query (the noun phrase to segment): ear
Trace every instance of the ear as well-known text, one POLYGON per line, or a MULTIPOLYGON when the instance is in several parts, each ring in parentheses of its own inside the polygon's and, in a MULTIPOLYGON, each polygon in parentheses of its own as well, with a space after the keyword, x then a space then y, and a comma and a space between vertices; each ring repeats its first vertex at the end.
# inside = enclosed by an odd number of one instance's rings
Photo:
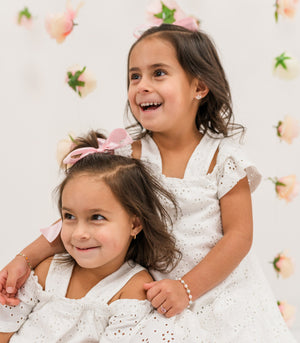
POLYGON ((141 232, 143 228, 141 223, 140 218, 139 218, 135 216, 133 217, 133 221, 132 225, 133 224, 131 232, 131 236, 136 237, 137 234, 141 232))
POLYGON ((204 82, 197 79, 195 79, 195 98, 198 99, 202 99, 208 94, 209 90, 208 88, 204 82))

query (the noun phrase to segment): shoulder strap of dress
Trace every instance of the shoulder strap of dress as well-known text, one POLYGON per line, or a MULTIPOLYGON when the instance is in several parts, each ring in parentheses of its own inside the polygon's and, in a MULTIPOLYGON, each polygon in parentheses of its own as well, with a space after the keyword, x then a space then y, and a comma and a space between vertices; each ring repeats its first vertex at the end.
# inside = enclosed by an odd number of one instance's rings
POLYGON ((88 292, 87 297, 99 298, 100 297, 103 301, 107 302, 127 283, 134 275, 143 270, 145 270, 145 268, 131 261, 126 262, 115 272, 99 282, 93 289, 88 292))
POLYGON ((148 135, 141 139, 141 160, 145 160, 154 164, 158 166, 160 171, 162 170, 162 164, 161 159, 160 152, 156 144, 152 138, 148 135))
POLYGON ((45 284, 45 291, 57 294, 55 295, 65 296, 67 291, 71 276, 74 265, 74 263, 68 263, 58 260, 64 254, 58 254, 54 256, 50 265, 45 284))
POLYGON ((200 175, 205 175, 207 174, 212 161, 221 141, 221 139, 210 137, 207 132, 202 138, 202 139, 191 157, 187 167, 186 175, 189 173, 197 177, 200 175))

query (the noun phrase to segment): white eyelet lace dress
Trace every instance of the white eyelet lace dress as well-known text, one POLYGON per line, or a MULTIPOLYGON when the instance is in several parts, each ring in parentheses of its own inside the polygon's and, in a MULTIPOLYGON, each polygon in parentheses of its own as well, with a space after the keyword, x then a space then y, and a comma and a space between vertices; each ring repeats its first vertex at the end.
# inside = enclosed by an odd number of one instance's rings
POLYGON ((15 307, 0 305, 0 332, 17 332, 10 338, 10 343, 89 343, 99 342, 104 343, 123 342, 138 343, 147 342, 151 343, 170 342, 193 342, 202 343, 209 342, 209 334, 196 325, 196 317, 192 312, 188 311, 181 315, 170 319, 158 314, 147 300, 142 301, 134 299, 120 299, 113 302, 108 306, 107 303, 133 276, 144 268, 131 262, 123 265, 119 270, 102 280, 95 286, 81 299, 70 299, 65 297, 73 268, 72 264, 65 265, 54 258, 49 268, 44 291, 33 272, 19 292, 18 296, 21 301, 19 305, 15 307), (189 326, 188 330, 184 329, 189 326))
MULTIPOLYGON (((141 141, 142 146, 141 159, 150 164, 154 174, 159 178, 165 186, 175 194, 181 211, 173 226, 173 232, 176 238, 178 247, 183 254, 183 258, 175 269, 167 275, 156 271, 150 271, 156 280, 165 278, 176 279, 183 276, 200 262, 222 237, 222 227, 219 200, 243 178, 247 176, 251 192, 255 190, 262 178, 252 163, 248 161, 239 144, 232 138, 215 139, 205 134, 189 160, 183 179, 172 178, 162 175, 162 164, 159 150, 153 139, 149 136, 144 137, 141 141), (218 148, 217 161, 213 171, 208 175, 209 166, 218 148)), ((213 336, 204 342, 231 343, 296 343, 282 317, 272 292, 254 255, 251 251, 239 265, 222 283, 193 302, 191 310, 198 318, 198 325, 213 336)), ((131 156, 131 148, 125 147, 116 153, 127 156, 131 156)), ((164 205, 169 213, 174 215, 174 210, 169 202, 165 201, 164 205)))

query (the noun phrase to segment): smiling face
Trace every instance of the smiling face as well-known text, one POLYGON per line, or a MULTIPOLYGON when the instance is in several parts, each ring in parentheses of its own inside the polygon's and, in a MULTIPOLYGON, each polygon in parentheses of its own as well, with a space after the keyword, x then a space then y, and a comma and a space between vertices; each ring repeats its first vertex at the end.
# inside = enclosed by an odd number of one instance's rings
POLYGON ((194 98, 199 92, 197 79, 189 77, 178 62, 175 49, 169 41, 153 36, 149 36, 138 43, 131 52, 129 60, 129 81, 128 98, 131 110, 134 116, 143 127, 153 132, 174 133, 179 130, 194 130, 196 113, 200 102, 194 98))
POLYGON ((101 177, 86 173, 77 175, 69 180, 65 186, 62 193, 62 216, 63 222, 61 234, 62 241, 68 253, 76 260, 77 264, 84 268, 95 269, 101 270, 101 273, 110 274, 117 269, 124 263, 124 259, 133 236, 137 234, 142 228, 135 225, 136 220, 134 216, 128 214, 101 177))

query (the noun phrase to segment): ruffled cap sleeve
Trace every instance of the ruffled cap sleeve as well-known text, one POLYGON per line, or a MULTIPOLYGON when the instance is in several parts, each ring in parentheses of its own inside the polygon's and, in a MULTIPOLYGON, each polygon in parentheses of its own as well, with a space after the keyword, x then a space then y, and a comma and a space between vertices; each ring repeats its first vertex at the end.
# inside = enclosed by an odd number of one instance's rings
POLYGON ((20 289, 18 293, 18 298, 20 299, 20 303, 16 306, 0 305, 0 332, 14 332, 18 330, 26 320, 28 316, 31 312, 33 308, 38 302, 38 292, 42 289, 37 280, 37 276, 35 276, 32 271, 30 275, 25 283, 20 289))
POLYGON ((247 176, 250 189, 251 193, 256 189, 259 184, 261 180, 261 175, 256 168, 252 162, 248 159, 246 155, 242 149, 241 145, 232 138, 225 138, 219 146, 219 150, 216 164, 217 170, 218 198, 220 199, 228 192, 242 179, 247 176))

